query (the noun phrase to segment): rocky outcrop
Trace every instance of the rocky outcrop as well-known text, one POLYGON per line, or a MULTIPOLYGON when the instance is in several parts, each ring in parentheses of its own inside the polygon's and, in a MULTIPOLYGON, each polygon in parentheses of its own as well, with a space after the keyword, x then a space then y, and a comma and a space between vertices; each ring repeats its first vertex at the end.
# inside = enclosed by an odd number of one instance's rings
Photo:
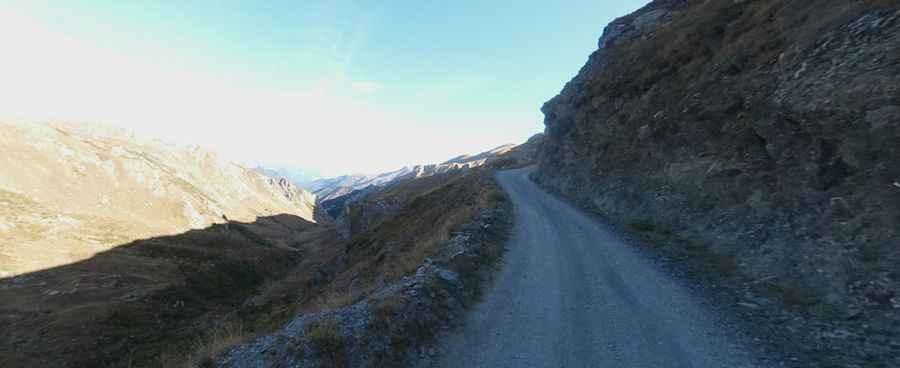
POLYGON ((252 169, 266 176, 274 178, 285 178, 300 187, 306 189, 304 186, 309 184, 319 178, 318 173, 312 170, 298 169, 294 168, 276 167, 264 166, 258 165, 252 169))
POLYGON ((0 237, 0 277, 13 275, 69 263, 88 258, 97 253, 134 240, 204 228, 227 220, 251 222, 260 217, 286 214, 312 221, 316 197, 284 179, 273 179, 219 158, 215 154, 196 147, 178 147, 155 141, 143 140, 121 131, 96 126, 20 124, 2 123, 0 129, 0 237))
POLYGON ((857 365, 898 356, 899 346, 890 347, 900 321, 900 247, 900 93, 900 4, 888 1, 831 2, 827 1, 711 1, 659 0, 608 25, 587 63, 563 90, 543 106, 547 136, 539 153, 538 182, 593 211, 698 244, 714 254, 735 258, 735 272, 757 282, 752 289, 777 300, 811 322, 800 327, 811 341, 810 351, 845 364, 857 365), (848 330, 856 338, 834 343, 834 329, 848 330), (873 330, 874 325, 895 327, 873 330))
POLYGON ((307 206, 314 205, 316 201, 315 195, 298 187, 290 180, 284 177, 268 177, 266 179, 266 183, 278 191, 287 201, 299 203, 307 206))

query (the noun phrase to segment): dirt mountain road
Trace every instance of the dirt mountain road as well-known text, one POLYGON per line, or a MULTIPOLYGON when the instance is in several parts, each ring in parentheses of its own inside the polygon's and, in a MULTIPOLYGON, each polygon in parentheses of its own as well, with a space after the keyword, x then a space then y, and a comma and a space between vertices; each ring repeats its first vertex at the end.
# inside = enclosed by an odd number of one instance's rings
POLYGON ((540 189, 528 178, 531 168, 499 172, 498 179, 515 205, 516 225, 510 240, 503 267, 485 298, 468 317, 462 330, 444 341, 437 366, 446 367, 757 367, 752 353, 745 349, 730 324, 725 322, 693 291, 663 272, 647 257, 638 253, 608 227, 540 189))

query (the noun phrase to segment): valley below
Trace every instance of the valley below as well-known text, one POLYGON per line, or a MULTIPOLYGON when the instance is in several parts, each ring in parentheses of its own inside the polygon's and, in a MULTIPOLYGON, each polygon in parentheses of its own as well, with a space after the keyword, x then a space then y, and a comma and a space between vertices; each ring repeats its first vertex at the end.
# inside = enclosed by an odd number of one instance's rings
POLYGON ((294 345, 281 341, 279 351, 292 353, 262 357, 303 361, 303 345, 307 364, 329 366, 349 361, 377 366, 403 364, 407 352, 430 343, 436 330, 473 304, 502 249, 505 228, 511 219, 506 198, 490 177, 495 169, 532 163, 533 149, 525 153, 511 145, 473 158, 457 157, 453 162, 409 169, 340 201, 334 217, 321 209, 315 195, 282 178, 271 178, 218 158, 198 148, 184 148, 136 138, 120 131, 91 126, 2 124, 4 132, 0 206, 5 226, 0 231, 3 277, 0 281, 0 365, 7 367, 186 367, 209 366, 236 347, 276 333, 296 317, 362 305, 367 313, 326 321, 333 336, 331 351, 312 343, 294 345), (361 323, 369 329, 365 340, 336 334, 361 323), (432 300, 441 287, 442 303, 432 300), (363 317, 374 313, 380 320, 363 317), (382 345, 354 345, 363 342, 382 345))

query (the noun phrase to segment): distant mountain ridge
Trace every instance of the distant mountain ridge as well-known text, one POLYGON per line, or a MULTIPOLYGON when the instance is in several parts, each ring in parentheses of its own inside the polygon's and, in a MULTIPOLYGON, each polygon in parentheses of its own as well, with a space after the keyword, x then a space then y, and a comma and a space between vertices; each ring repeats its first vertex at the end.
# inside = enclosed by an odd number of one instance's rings
POLYGON ((317 195, 318 202, 322 203, 358 191, 365 190, 370 187, 385 187, 402 180, 423 177, 450 172, 456 170, 469 169, 483 165, 488 162, 498 158, 520 145, 514 144, 506 144, 490 150, 473 155, 461 155, 437 164, 408 166, 391 172, 371 175, 355 174, 315 180, 303 187, 317 195))
POLYGON ((203 228, 230 220, 252 222, 258 217, 289 214, 314 222, 315 196, 285 179, 274 179, 221 159, 214 153, 195 147, 184 148, 148 140, 140 140, 125 132, 101 127, 64 124, 43 125, 38 124, 0 123, 0 260, 0 278, 84 259, 96 253, 133 240, 203 228))
POLYGON ((442 164, 464 163, 476 161, 486 159, 494 158, 498 156, 506 153, 519 146, 519 144, 506 144, 495 148, 475 155, 462 155, 446 161, 442 164))
POLYGON ((334 223, 337 230, 346 237, 376 226, 385 218, 389 217, 416 197, 433 189, 433 185, 450 179, 462 177, 481 169, 498 169, 523 166, 534 163, 535 155, 543 140, 543 134, 536 134, 524 143, 504 145, 491 150, 474 155, 459 156, 440 164, 420 165, 377 176, 382 179, 393 178, 377 186, 374 182, 356 181, 368 185, 355 188, 346 187, 340 188, 341 194, 337 191, 330 197, 317 200, 317 210, 328 215, 329 221, 334 223))
POLYGON ((258 165, 252 169, 271 178, 284 178, 290 181, 300 187, 306 189, 304 186, 316 180, 322 178, 317 172, 310 170, 276 167, 271 167, 260 165, 258 165))

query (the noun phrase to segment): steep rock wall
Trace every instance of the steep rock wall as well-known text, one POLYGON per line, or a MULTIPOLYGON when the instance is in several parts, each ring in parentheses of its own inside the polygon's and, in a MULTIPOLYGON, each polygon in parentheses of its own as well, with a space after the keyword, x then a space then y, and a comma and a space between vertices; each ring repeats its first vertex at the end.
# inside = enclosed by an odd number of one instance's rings
POLYGON ((538 182, 597 213, 697 242, 715 253, 735 258, 740 273, 757 280, 775 280, 782 290, 803 290, 802 308, 828 307, 840 316, 869 318, 873 321, 897 321, 900 304, 900 232, 900 5, 895 1, 709 1, 659 0, 610 24, 584 67, 560 93, 543 106, 547 136, 539 154, 538 182))

